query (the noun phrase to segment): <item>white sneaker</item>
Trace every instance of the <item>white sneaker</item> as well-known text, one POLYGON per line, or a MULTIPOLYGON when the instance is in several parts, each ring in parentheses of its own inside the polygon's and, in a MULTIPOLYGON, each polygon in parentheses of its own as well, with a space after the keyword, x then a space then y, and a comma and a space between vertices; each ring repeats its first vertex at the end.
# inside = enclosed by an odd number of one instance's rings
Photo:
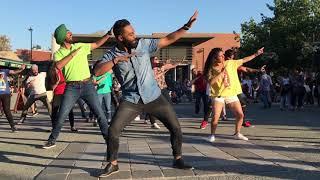
POLYGON ((154 125, 153 123, 151 127, 155 129, 160 129, 160 126, 156 123, 154 123, 154 125))
POLYGON ((209 142, 214 142, 215 140, 215 136, 214 135, 210 135, 209 138, 209 142))
POLYGON ((238 133, 234 135, 234 137, 235 139, 248 141, 248 138, 243 135, 244 134, 238 133))
POLYGON ((140 115, 139 115, 133 120, 137 121, 140 121, 140 115))
POLYGON ((144 124, 148 124, 148 120, 146 120, 145 119, 144 124))

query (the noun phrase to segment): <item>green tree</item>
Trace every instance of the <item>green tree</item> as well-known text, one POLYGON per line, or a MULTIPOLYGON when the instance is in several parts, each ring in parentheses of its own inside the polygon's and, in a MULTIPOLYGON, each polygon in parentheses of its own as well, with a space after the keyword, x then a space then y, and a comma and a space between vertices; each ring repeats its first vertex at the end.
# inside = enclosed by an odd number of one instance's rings
POLYGON ((272 17, 267 17, 261 14, 261 22, 257 23, 252 18, 249 22, 244 22, 241 26, 242 35, 240 52, 244 55, 250 54, 262 46, 265 46, 266 55, 260 57, 267 61, 255 61, 256 66, 260 65, 264 63, 268 63, 268 66, 275 67, 285 66, 290 68, 295 66, 312 67, 312 63, 314 50, 314 46, 315 42, 319 42, 320 38, 319 29, 320 31, 320 0, 274 0, 274 6, 267 4, 268 9, 273 12, 274 16, 272 17))

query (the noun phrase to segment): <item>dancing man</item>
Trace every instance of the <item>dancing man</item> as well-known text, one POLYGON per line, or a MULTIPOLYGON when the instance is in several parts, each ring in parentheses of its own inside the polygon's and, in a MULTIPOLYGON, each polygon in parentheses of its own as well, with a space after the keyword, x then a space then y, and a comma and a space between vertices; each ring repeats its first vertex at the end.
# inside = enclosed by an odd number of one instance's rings
POLYGON ((50 118, 51 118, 52 111, 52 107, 47 96, 46 88, 45 86, 46 72, 40 72, 39 74, 38 66, 34 63, 31 68, 32 72, 32 76, 29 76, 27 80, 26 81, 26 86, 31 89, 31 93, 28 98, 27 101, 23 107, 23 108, 20 120, 17 124, 21 124, 25 121, 28 110, 32 105, 34 103, 39 100, 45 105, 48 111, 50 118))
POLYGON ((120 83, 122 90, 123 100, 120 105, 110 124, 108 135, 107 158, 108 164, 104 170, 100 177, 105 177, 110 175, 119 171, 118 162, 119 137, 124 127, 134 120, 135 117, 143 111, 159 119, 170 132, 174 159, 173 163, 173 167, 181 169, 189 169, 193 167, 185 164, 182 158, 182 134, 180 125, 175 113, 171 105, 162 94, 155 78, 150 61, 150 57, 159 49, 167 46, 173 43, 183 36, 191 27, 197 16, 197 10, 194 14, 183 27, 161 39, 141 39, 137 40, 134 29, 130 22, 124 19, 116 21, 113 27, 113 32, 117 41, 117 45, 113 48, 105 53, 102 60, 95 66, 95 75, 99 76, 112 69, 120 83), (127 56, 119 58, 119 55, 127 56))
POLYGON ((100 129, 104 139, 107 141, 107 136, 108 124, 104 113, 98 101, 97 102, 98 96, 93 84, 90 78, 90 71, 87 56, 91 54, 91 50, 98 48, 106 42, 110 36, 110 31, 100 39, 96 42, 92 43, 73 43, 72 32, 68 30, 64 24, 62 24, 56 28, 54 35, 57 43, 61 46, 58 51, 54 53, 54 59, 55 59, 57 68, 62 70, 65 80, 67 84, 65 90, 61 103, 57 118, 58 119, 54 120, 55 124, 47 142, 42 148, 48 149, 56 146, 55 144, 64 122, 70 111, 79 98, 82 98, 89 106, 97 117, 100 129))

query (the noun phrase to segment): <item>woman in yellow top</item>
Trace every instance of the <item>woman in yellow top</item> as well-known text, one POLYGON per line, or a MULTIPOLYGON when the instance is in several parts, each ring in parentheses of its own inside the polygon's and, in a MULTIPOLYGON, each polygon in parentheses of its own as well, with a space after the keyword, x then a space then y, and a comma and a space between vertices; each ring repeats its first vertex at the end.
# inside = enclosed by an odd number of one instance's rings
POLYGON ((214 114, 211 123, 211 135, 209 138, 210 143, 215 141, 215 133, 223 106, 226 104, 231 110, 235 116, 236 120, 236 124, 234 138, 242 140, 248 140, 248 138, 241 134, 240 131, 242 124, 244 115, 237 95, 242 93, 242 91, 237 71, 238 67, 247 62, 262 54, 264 50, 264 48, 259 49, 256 53, 252 55, 239 60, 225 60, 223 50, 220 48, 214 48, 210 52, 205 64, 204 71, 204 75, 206 76, 207 80, 210 85, 210 95, 212 98, 212 105, 214 114))

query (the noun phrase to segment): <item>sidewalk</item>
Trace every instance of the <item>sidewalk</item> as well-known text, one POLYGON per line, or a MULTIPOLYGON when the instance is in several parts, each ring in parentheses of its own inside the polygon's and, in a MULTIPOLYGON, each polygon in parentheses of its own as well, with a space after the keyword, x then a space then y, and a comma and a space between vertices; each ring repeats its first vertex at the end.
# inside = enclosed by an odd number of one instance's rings
MULTIPOLYGON (((259 120, 255 121, 256 127, 243 129, 243 133, 249 136, 250 141, 244 141, 234 140, 232 136, 234 126, 232 121, 221 122, 215 144, 208 143, 207 139, 210 129, 202 130, 198 129, 200 122, 199 118, 188 118, 192 111, 192 105, 176 106, 178 117, 185 117, 180 119, 183 133, 183 152, 185 161, 194 166, 195 170, 179 170, 171 168, 172 160, 169 135, 167 130, 162 126, 160 130, 151 129, 150 124, 146 125, 141 121, 135 121, 126 128, 121 138, 119 152, 120 172, 103 179, 320 179, 320 130, 319 123, 312 124, 318 117, 320 109, 312 109, 312 113, 295 112, 289 116, 274 109, 265 111, 253 106, 248 115, 248 119, 260 116, 259 120)), ((47 115, 42 114, 33 119, 28 118, 25 125, 19 126, 21 130, 17 133, 8 133, 9 128, 5 119, 0 119, 0 179, 98 179, 96 176, 104 165, 106 147, 97 127, 93 127, 83 120, 75 121, 80 133, 70 133, 67 121, 56 147, 48 150, 41 149, 49 134, 46 130, 51 125, 47 115)))

